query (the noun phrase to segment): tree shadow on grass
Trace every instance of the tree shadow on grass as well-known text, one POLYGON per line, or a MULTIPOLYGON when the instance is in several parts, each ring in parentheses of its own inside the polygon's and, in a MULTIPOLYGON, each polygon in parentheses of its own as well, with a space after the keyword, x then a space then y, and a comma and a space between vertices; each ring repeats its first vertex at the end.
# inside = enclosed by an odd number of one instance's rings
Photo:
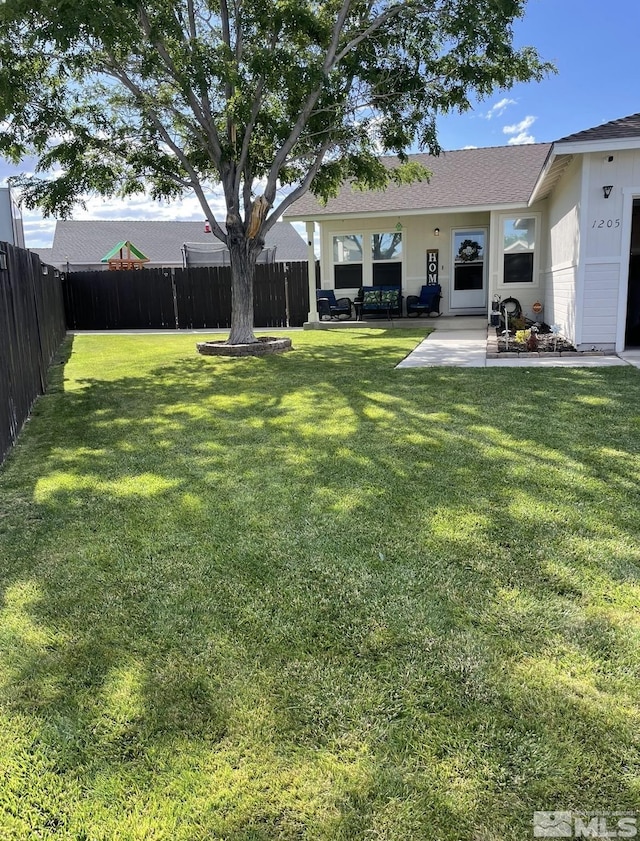
POLYGON ((4 573, 0 673, 11 745, 5 757, 16 779, 21 826, 38 832, 52 820, 71 837, 88 828, 109 838, 150 821, 159 837, 284 838, 523 838, 529 833, 534 808, 632 808, 637 799, 637 689, 629 677, 638 659, 634 617, 638 581, 637 440, 632 406, 639 387, 627 371, 540 373, 426 370, 406 376, 392 368, 407 346, 400 337, 363 350, 340 334, 276 359, 214 362, 179 354, 170 365, 141 357, 139 375, 113 379, 77 376, 42 400, 26 436, 2 476, 4 573))

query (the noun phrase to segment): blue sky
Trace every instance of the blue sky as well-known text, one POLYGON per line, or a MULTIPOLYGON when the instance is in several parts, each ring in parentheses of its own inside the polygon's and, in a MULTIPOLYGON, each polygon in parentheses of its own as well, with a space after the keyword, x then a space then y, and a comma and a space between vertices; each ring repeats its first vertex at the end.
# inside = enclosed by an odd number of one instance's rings
POLYGON ((640 112, 640 66, 638 58, 638 33, 640 29, 640 0, 529 0, 525 18, 517 23, 515 29, 516 46, 534 45, 543 58, 556 64, 558 72, 539 83, 518 85, 509 91, 499 92, 463 115, 451 115, 441 119, 439 126, 440 141, 444 149, 459 149, 469 145, 482 146, 504 145, 519 138, 531 142, 548 142, 599 124, 640 112))
MULTIPOLYGON (((492 146, 526 142, 548 142, 607 121, 640 112, 640 63, 638 46, 640 25, 640 0, 528 0, 526 18, 516 24, 515 37, 517 46, 530 44, 536 47, 543 58, 555 63, 559 72, 541 82, 515 86, 511 91, 499 91, 464 114, 447 115, 439 121, 440 142, 444 149, 458 149, 470 146, 492 146)), ((85 212, 79 209, 73 218, 116 219, 202 219, 202 214, 195 200, 187 197, 182 202, 159 206, 140 198, 127 204, 112 200, 91 199, 85 212)), ((38 214, 24 211, 26 242, 31 248, 51 245, 54 221, 41 219, 38 214)), ((0 180, 17 171, 0 160, 0 180)))

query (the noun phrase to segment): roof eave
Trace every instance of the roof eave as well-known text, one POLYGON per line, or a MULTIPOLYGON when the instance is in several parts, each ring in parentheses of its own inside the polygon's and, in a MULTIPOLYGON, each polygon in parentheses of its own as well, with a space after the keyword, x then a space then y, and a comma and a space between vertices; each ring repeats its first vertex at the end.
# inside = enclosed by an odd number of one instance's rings
POLYGON ((544 182, 554 163, 557 157, 555 144, 550 150, 529 198, 528 205, 531 206, 538 198, 542 191, 544 182))
POLYGON ((582 154, 594 152, 607 152, 640 149, 640 137, 630 137, 628 138, 617 138, 563 142, 560 141, 554 144, 554 149, 557 155, 567 155, 582 154))
POLYGON ((497 211, 508 211, 516 209, 524 209, 529 205, 525 198, 523 201, 480 205, 448 206, 429 208, 383 210, 379 211, 346 211, 331 213, 315 213, 293 214, 285 218, 293 221, 314 222, 338 221, 346 218, 369 219, 428 215, 428 216, 459 213, 475 213, 497 211))

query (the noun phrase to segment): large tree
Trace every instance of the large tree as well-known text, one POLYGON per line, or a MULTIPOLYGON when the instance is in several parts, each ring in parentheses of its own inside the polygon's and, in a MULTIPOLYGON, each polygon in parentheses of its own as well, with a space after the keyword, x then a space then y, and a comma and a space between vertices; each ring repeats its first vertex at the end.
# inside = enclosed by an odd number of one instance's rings
POLYGON ((232 270, 232 343, 253 341, 253 283, 255 262, 267 233, 288 206, 308 190, 327 199, 346 178, 365 188, 382 188, 391 181, 425 177, 425 171, 409 163, 405 152, 414 145, 437 153, 436 117, 440 112, 470 108, 470 99, 543 75, 549 68, 532 48, 514 49, 512 25, 524 12, 524 0, 236 0, 5 0, 0 5, 0 153, 15 161, 36 155, 36 174, 20 179, 26 206, 38 206, 47 214, 67 215, 89 194, 126 196, 148 189, 154 198, 170 199, 193 190, 216 237, 228 246, 232 270), (207 196, 221 184, 227 218, 216 220, 207 196), (397 154, 399 166, 388 168, 378 161, 380 152, 397 154))

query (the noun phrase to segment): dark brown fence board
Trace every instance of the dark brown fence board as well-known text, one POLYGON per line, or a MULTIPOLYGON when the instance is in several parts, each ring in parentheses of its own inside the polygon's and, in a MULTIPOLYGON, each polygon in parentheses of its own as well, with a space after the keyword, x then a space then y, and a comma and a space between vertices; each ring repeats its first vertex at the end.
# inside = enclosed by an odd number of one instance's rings
MULTIPOLYGON (((288 303, 289 309, 289 326, 300 327, 307 321, 309 310, 309 292, 308 269, 307 263, 286 263, 287 269, 288 303)), ((316 263, 317 284, 319 289, 319 264, 316 263)))
POLYGON ((0 270, 0 461, 2 461, 15 441, 37 397, 45 391, 48 367, 65 334, 64 306, 60 279, 50 266, 45 275, 38 255, 0 242, 0 250, 7 254, 7 270, 0 270))
POLYGON ((179 327, 189 329, 204 329, 229 328, 231 318, 231 286, 230 267, 214 266, 212 267, 191 267, 175 271, 176 298, 179 327))
POLYGON ((73 272, 64 277, 65 306, 69 328, 78 330, 129 329, 175 329, 175 320, 172 281, 170 271, 159 269, 148 270, 73 272))
MULTIPOLYGON (((67 323, 70 329, 174 329, 228 329, 231 323, 231 271, 229 266, 212 266, 170 270, 154 269, 118 272, 74 272, 65 277, 64 288, 67 323)), ((309 308, 307 262, 260 264, 256 267, 256 279, 254 287, 254 325, 258 328, 302 326, 307 317, 309 308)))

